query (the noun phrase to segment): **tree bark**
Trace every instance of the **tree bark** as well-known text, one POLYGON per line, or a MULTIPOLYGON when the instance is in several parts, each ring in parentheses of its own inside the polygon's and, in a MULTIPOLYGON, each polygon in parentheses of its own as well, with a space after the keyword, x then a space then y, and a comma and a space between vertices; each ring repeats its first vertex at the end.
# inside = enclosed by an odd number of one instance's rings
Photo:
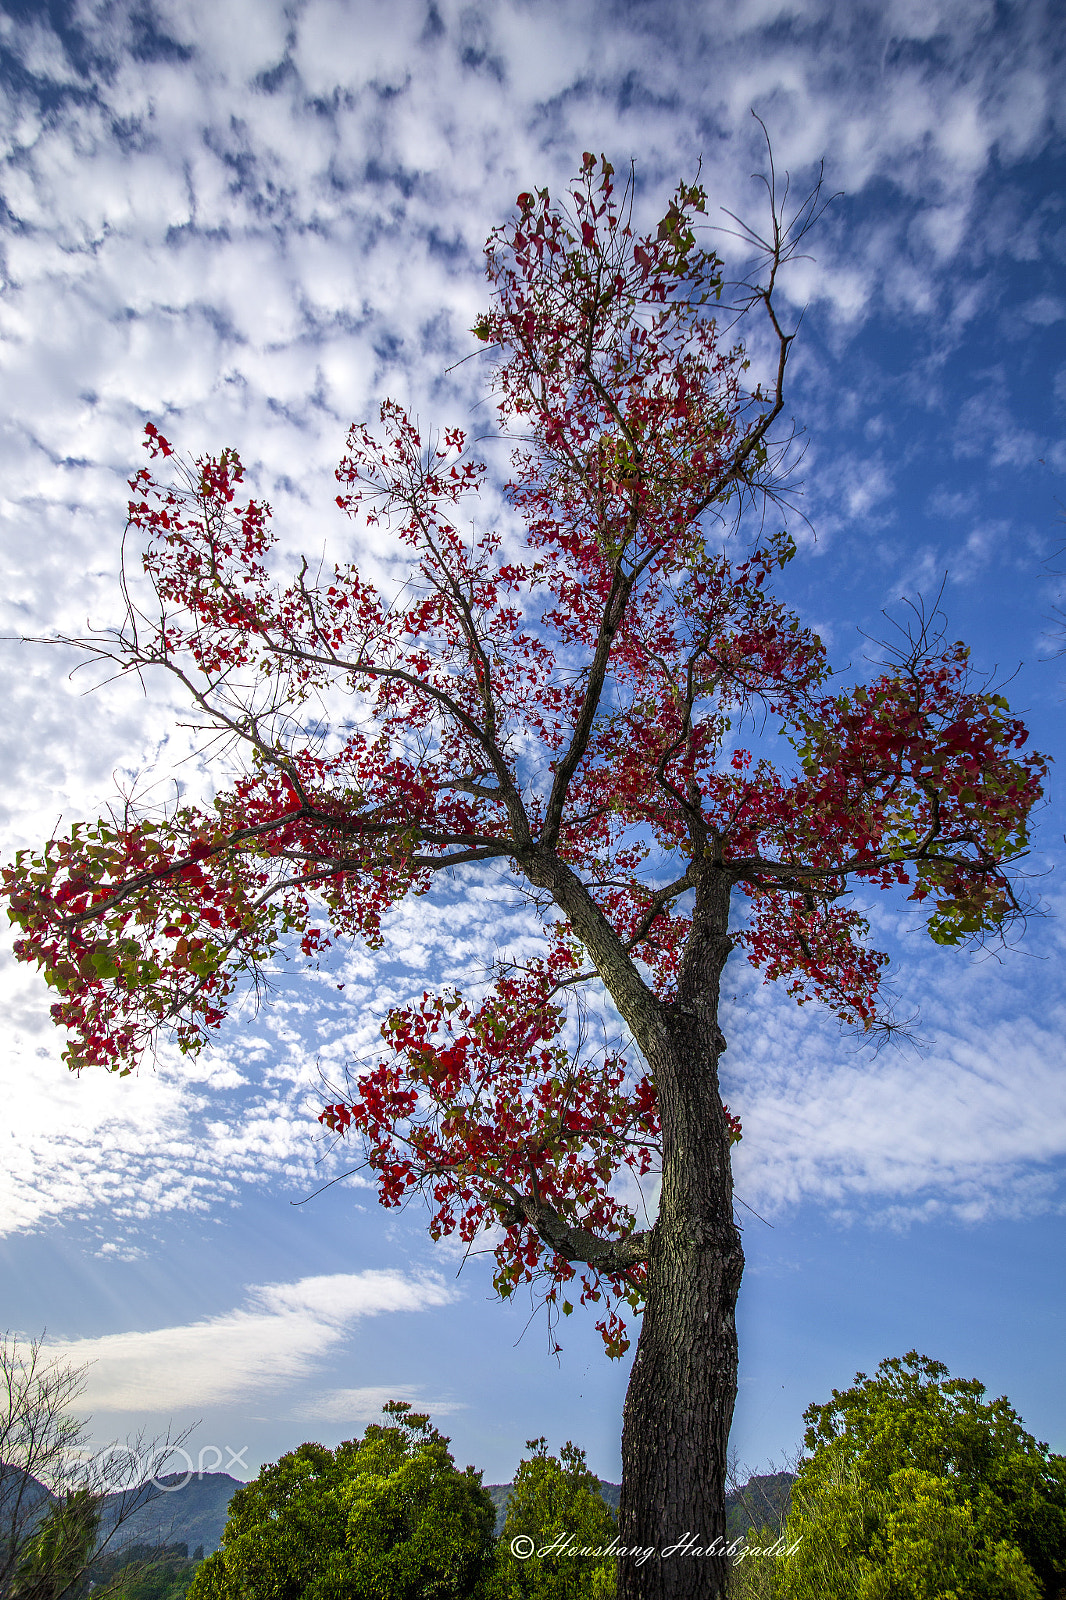
POLYGON ((718 1022, 721 974, 731 947, 728 931, 731 874, 705 858, 691 869, 696 893, 692 924, 679 970, 675 1001, 665 1004, 649 989, 618 936, 574 872, 548 847, 522 850, 518 856, 531 881, 549 890, 582 941, 654 1076, 660 1113, 663 1169, 659 1214, 650 1234, 645 1309, 624 1410, 619 1545, 639 1553, 619 1557, 618 1600, 702 1600, 723 1594, 729 1571, 724 1506, 728 1439, 736 1393, 737 1359, 735 1308, 744 1264, 739 1232, 734 1222, 729 1130, 719 1092, 718 1059, 725 1045, 718 1022))
POLYGON ((703 1600, 723 1593, 729 1572, 724 1503, 728 1438, 736 1393, 737 1353, 735 1307, 743 1269, 743 1252, 733 1216, 729 1134, 719 1093, 717 1063, 724 1044, 717 1021, 720 976, 730 947, 728 935, 729 878, 720 868, 706 867, 699 878, 693 927, 679 977, 677 1002, 664 1008, 668 1021, 663 1045, 648 1052, 657 1084, 662 1123, 663 1173, 659 1215, 652 1231, 645 1312, 624 1410, 619 1544, 638 1553, 620 1556, 618 1600, 703 1600))

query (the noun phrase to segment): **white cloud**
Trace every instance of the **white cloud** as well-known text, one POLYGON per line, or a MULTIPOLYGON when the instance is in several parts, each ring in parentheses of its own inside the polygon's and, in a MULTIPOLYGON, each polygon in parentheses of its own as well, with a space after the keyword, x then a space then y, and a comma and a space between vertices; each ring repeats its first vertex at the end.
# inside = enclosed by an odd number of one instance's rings
POLYGON ((1060 297, 1047 294, 1036 297, 1019 308, 1020 314, 1027 321, 1037 326, 1046 327, 1062 319, 1066 314, 1066 306, 1060 297))
POLYGON ((255 76, 281 63, 286 53, 289 20, 282 8, 259 4, 257 0, 227 0, 223 6, 207 0, 191 0, 186 5, 169 5, 166 16, 167 27, 189 49, 210 65, 211 72, 239 89, 255 76))
MULTIPOLYGON (((916 1027, 928 1042, 919 1048, 885 1048, 877 1055, 806 1008, 799 1010, 777 991, 741 992, 724 1029, 730 1039, 725 1097, 743 1119, 745 1136, 735 1155, 738 1194, 761 1211, 813 1200, 850 1215, 862 1211, 891 1218, 943 1214, 970 1221, 985 1216, 1019 1216, 1061 1205, 1061 1166, 1066 1154, 1066 1006, 1057 990, 1049 993, 1024 957, 1008 958, 1005 967, 963 955, 925 956, 912 946, 904 971, 909 1003, 921 1001, 923 1014, 916 1027)), ((1057 962, 1057 941, 1043 952, 1057 962)))
POLYGON ((4 1125, 0 1135, 0 1236, 39 1228, 62 1219, 80 1219, 100 1235, 102 1248, 127 1254, 131 1235, 166 1213, 207 1210, 231 1204, 244 1184, 271 1184, 308 1193, 339 1168, 339 1159, 326 1155, 316 1115, 322 1100, 313 1054, 297 1044, 283 994, 256 1019, 240 1015, 225 1041, 192 1063, 164 1050, 157 1066, 145 1065, 135 1076, 121 1079, 96 1070, 73 1076, 58 1059, 61 1039, 47 1015, 48 993, 40 980, 25 972, 11 973, 11 957, 4 958, 7 1040, 4 1068, 4 1125))
POLYGON ((385 9, 370 6, 362 10, 357 30, 353 28, 353 9, 342 0, 311 0, 300 11, 294 60, 304 86, 310 94, 329 97, 338 89, 357 91, 371 83, 377 91, 402 90, 412 72, 422 66, 417 43, 427 24, 425 8, 415 0, 400 0, 385 9))
POLYGON ((48 1355, 79 1365, 90 1363, 83 1392, 84 1405, 106 1412, 158 1412, 232 1403, 267 1390, 281 1391, 307 1376, 316 1363, 344 1340, 361 1317, 421 1310, 453 1303, 458 1294, 434 1276, 406 1277, 397 1271, 387 1270, 306 1278, 290 1284, 266 1285, 250 1290, 246 1307, 186 1325, 66 1341, 48 1341, 48 1355))
MULTIPOLYGON (((501 944, 517 945, 530 936, 529 909, 509 903, 492 868, 484 868, 457 893, 401 905, 385 920, 389 943, 379 963, 355 946, 321 972, 281 964, 271 977, 272 993, 258 1015, 240 1011, 217 1041, 193 1062, 164 1049, 158 1062, 123 1080, 91 1069, 76 1077, 57 1059, 64 1039, 46 1014, 50 993, 37 975, 0 957, 0 979, 6 995, 5 1125, 0 1134, 0 1237, 78 1218, 101 1235, 103 1252, 126 1255, 138 1231, 164 1213, 203 1212, 234 1203, 246 1184, 308 1194, 353 1163, 352 1147, 326 1137, 316 1118, 328 1095, 323 1081, 341 1086, 346 1066, 374 1057, 380 1046, 380 1024, 390 1008, 421 992, 430 970, 440 982, 472 982, 490 966, 501 944)), ((356 1172, 345 1181, 358 1187, 370 1181, 356 1172)))
POLYGON ((462 1402, 422 1399, 418 1385, 395 1384, 327 1390, 311 1396, 294 1410, 293 1416, 300 1419, 324 1421, 339 1425, 347 1423, 366 1423, 380 1419, 383 1406, 390 1400, 407 1401, 417 1411, 427 1411, 436 1418, 464 1410, 462 1402))
POLYGON ((1031 429, 1018 423, 1004 397, 1005 384, 1001 383, 998 391, 990 389, 973 395, 962 404, 955 430, 955 452, 962 459, 986 454, 994 466, 1025 466, 1036 460, 1044 447, 1044 440, 1031 429))

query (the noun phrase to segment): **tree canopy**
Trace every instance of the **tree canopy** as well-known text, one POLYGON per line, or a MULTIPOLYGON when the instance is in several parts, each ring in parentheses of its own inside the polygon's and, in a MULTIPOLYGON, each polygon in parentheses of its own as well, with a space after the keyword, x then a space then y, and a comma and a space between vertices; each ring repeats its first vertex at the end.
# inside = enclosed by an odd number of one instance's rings
POLYGON ((779 1600, 1008 1600, 1055 1600, 1066 1592, 1066 1458, 1052 1454, 1026 1431, 1005 1397, 989 1401, 979 1381, 949 1378, 947 1367, 913 1351, 902 1358, 885 1359, 872 1378, 858 1372, 854 1386, 806 1410, 805 1459, 794 1486, 786 1539, 796 1552, 779 1564, 779 1600))
POLYGON ((490 1590, 490 1600, 611 1600, 615 1592, 617 1522, 602 1495, 599 1481, 587 1467, 584 1452, 568 1441, 557 1457, 549 1454, 544 1437, 526 1441, 531 1454, 519 1464, 507 1505, 507 1513, 498 1548, 497 1565, 490 1590))
POLYGON ((371 1600, 476 1600, 493 1557, 495 1510, 474 1469, 458 1472, 447 1446, 449 1441, 405 1403, 394 1402, 385 1408, 390 1422, 368 1426, 362 1439, 343 1443, 334 1450, 309 1442, 264 1468, 256 1479, 234 1493, 220 1549, 202 1563, 189 1591, 190 1600, 343 1600, 359 1595, 371 1600))
MULTIPOLYGON (((187 1541, 176 1541, 168 1544, 140 1543, 125 1545, 114 1551, 106 1549, 92 1560, 85 1575, 87 1581, 80 1587, 97 1600, 113 1595, 115 1600, 184 1600, 204 1555, 202 1546, 195 1547, 190 1557, 187 1541)), ((74 1600, 86 1600, 86 1593, 79 1592, 74 1600)))

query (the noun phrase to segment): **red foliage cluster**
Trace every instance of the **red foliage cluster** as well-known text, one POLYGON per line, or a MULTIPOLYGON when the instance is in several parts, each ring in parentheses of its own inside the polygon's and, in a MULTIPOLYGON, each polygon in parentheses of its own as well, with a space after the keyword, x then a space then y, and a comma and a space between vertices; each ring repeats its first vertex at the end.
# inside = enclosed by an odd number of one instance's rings
MULTIPOLYGON (((632 1209, 611 1193, 611 1182, 624 1167, 640 1179, 655 1166, 658 1130, 654 1091, 647 1075, 631 1076, 623 1059, 602 1051, 573 1056, 560 1040, 565 1014, 548 1000, 549 984, 543 975, 505 978, 475 1007, 456 992, 424 997, 418 1006, 393 1010, 382 1027, 390 1058, 359 1077, 352 1098, 326 1107, 321 1119, 338 1133, 354 1128, 363 1136, 369 1162, 379 1174, 379 1199, 397 1206, 416 1185, 430 1198, 432 1236, 455 1233, 470 1245, 487 1225, 503 1227, 496 1246, 496 1286, 502 1295, 546 1272, 552 1281, 548 1300, 576 1274, 568 1258, 557 1251, 547 1255, 522 1206, 526 1193, 561 1217, 579 1215, 584 1228, 604 1237, 626 1236, 636 1226, 632 1209)), ((637 1267, 627 1277, 604 1281, 588 1269, 582 1275, 582 1303, 621 1293, 636 1305, 644 1272, 637 1267)), ((621 1325, 611 1311, 599 1326, 608 1342, 620 1340, 621 1325)))

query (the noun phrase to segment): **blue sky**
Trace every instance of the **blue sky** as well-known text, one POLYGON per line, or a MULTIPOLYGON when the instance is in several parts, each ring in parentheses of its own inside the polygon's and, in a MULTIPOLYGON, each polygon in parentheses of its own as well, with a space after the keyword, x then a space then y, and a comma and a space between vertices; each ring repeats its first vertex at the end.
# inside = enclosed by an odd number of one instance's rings
MULTIPOLYGON (((606 4, 217 0, 210 4, 7 4, 1 9, 0 532, 5 552, 4 635, 37 635, 115 621, 125 486, 148 418, 192 451, 235 444, 275 511, 283 555, 340 548, 350 532, 331 504, 345 429, 391 395, 441 423, 475 420, 488 383, 467 331, 485 300, 479 251, 522 187, 563 184, 587 147, 635 165, 646 215, 700 159, 713 206, 759 216, 760 114, 800 193, 822 160, 834 202, 786 286, 800 330, 788 405, 807 443, 790 596, 846 665, 909 597, 942 595, 949 631, 1005 677, 1041 748, 1061 759, 1066 660, 1055 658, 1054 611, 1066 591, 1066 232, 1062 7, 926 0, 867 6, 823 0, 606 4)), ((559 1360, 527 1307, 494 1304, 485 1264, 430 1245, 417 1212, 384 1213, 353 1179, 297 1205, 340 1170, 319 1137, 320 1077, 372 1044, 385 1007, 477 964, 519 920, 488 873, 468 891, 396 913, 383 959, 343 950, 328 974, 281 967, 273 1002, 256 1018, 243 1012, 195 1071, 168 1058, 127 1082, 66 1076, 43 985, 3 955, 0 1322, 91 1361, 85 1398, 97 1437, 199 1420, 192 1452, 240 1453, 248 1471, 311 1436, 331 1443, 360 1430, 390 1395, 425 1404, 491 1482, 508 1478, 532 1434, 583 1444, 596 1471, 615 1479, 626 1365, 606 1362, 593 1331, 572 1318, 559 1360)), ((1066 1401, 1061 1380, 1066 1104, 1061 778, 1054 769, 1031 863, 1046 908, 1014 949, 975 955, 932 949, 894 905, 873 908, 907 1010, 921 1007, 921 1048, 870 1055, 809 1008, 799 1013, 742 966, 726 974, 727 1097, 746 1125, 736 1164, 749 1266, 739 1311, 743 1362, 733 1445, 754 1469, 796 1449, 804 1405, 912 1345, 1009 1395, 1037 1436, 1066 1451, 1066 1401)), ((207 782, 161 685, 86 687, 61 649, 6 643, 0 716, 4 855, 105 804, 116 784, 147 770, 207 782)))

